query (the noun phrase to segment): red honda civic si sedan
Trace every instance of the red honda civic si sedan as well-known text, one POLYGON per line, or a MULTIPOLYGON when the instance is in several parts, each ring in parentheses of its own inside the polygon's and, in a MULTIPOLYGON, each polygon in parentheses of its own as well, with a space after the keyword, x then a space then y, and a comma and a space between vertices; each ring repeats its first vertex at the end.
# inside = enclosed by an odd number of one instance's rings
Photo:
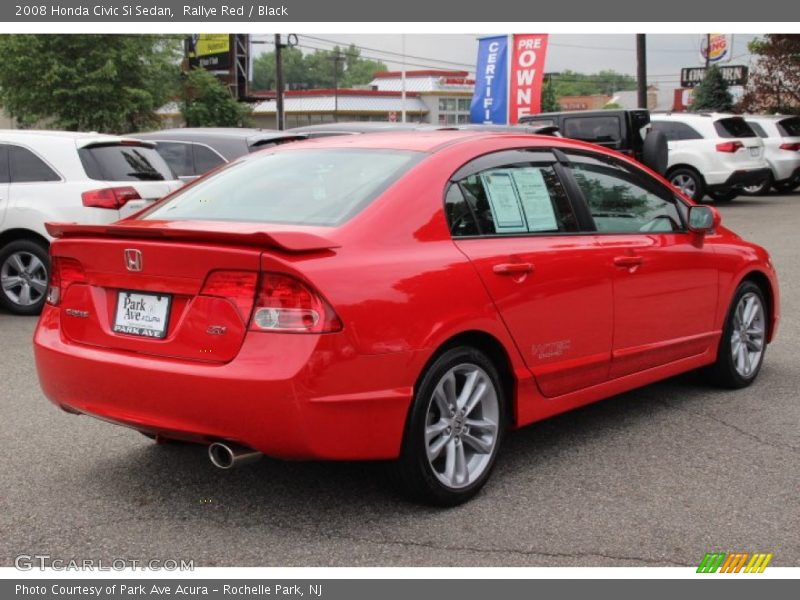
POLYGON ((156 437, 207 444, 212 461, 224 469, 262 454, 290 459, 393 459, 401 485, 418 499, 441 505, 457 504, 474 495, 490 476, 505 431, 701 366, 724 387, 744 387, 756 378, 779 319, 777 278, 767 252, 721 226, 715 209, 693 204, 656 175, 627 158, 592 145, 551 137, 468 131, 434 131, 334 137, 281 146, 235 161, 132 217, 112 225, 49 224, 53 269, 48 299, 34 337, 36 361, 43 392, 65 411, 92 415, 156 437))

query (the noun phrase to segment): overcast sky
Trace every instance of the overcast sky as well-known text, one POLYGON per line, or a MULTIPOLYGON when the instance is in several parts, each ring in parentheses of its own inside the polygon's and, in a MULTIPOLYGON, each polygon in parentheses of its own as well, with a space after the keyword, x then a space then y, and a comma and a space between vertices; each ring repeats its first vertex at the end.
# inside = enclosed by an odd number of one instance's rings
MULTIPOLYGON (((557 72, 567 69, 579 72, 592 73, 606 69, 634 75, 636 70, 635 57, 635 36, 631 34, 551 34, 546 61, 546 72, 557 72)), ((426 68, 461 69, 474 72, 477 49, 477 36, 468 34, 406 34, 405 41, 406 66, 408 70, 426 68)), ((701 66, 699 50, 703 34, 647 34, 648 79, 650 83, 661 84, 664 88, 678 85, 681 67, 701 66)), ((344 45, 353 43, 362 48, 363 56, 384 61, 391 70, 401 69, 403 36, 387 34, 311 34, 299 36, 299 44, 307 53, 315 48, 331 48, 334 42, 344 45)), ((735 34, 732 64, 748 64, 750 57, 746 45, 758 34, 735 34)), ((272 50, 272 45, 254 45, 254 53, 272 50)), ((253 39, 273 40, 272 36, 254 36, 253 39)))

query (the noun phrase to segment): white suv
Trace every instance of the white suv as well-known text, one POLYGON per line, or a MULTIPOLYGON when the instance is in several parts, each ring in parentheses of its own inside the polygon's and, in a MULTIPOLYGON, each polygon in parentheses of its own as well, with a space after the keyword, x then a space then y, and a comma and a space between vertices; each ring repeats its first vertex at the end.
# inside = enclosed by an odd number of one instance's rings
POLYGON ((653 113, 651 117, 651 128, 664 134, 668 142, 669 154, 666 178, 683 193, 698 202, 707 194, 716 201, 721 202, 732 200, 747 186, 758 184, 769 174, 769 168, 764 157, 764 143, 741 117, 726 114, 704 113, 653 113))
POLYGON ((765 147, 765 156, 772 173, 761 184, 746 189, 747 193, 758 194, 766 194, 772 186, 777 191, 784 193, 789 193, 800 186, 800 116, 775 115, 777 116, 745 116, 747 123, 763 140, 765 147))
POLYGON ((0 130, 0 306, 17 314, 37 314, 44 303, 48 284, 48 248, 50 239, 45 229, 45 222, 75 222, 97 224, 111 223, 135 212, 182 185, 150 142, 107 135, 50 131, 0 130))

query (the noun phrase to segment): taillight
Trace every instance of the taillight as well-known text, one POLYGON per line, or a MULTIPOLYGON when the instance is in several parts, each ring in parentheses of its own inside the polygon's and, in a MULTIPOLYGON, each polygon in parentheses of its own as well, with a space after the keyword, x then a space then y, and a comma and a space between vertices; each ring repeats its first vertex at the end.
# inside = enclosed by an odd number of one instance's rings
POLYGON ((51 257, 50 266, 50 273, 48 293, 46 298, 46 302, 55 306, 59 304, 67 288, 73 283, 86 283, 87 281, 84 269, 80 263, 75 259, 59 257, 51 257))
POLYGON ((302 333, 319 333, 340 331, 342 327, 341 321, 333 309, 321 295, 300 280, 282 273, 261 273, 250 329, 257 331, 272 331, 302 333))
POLYGON ((125 205, 129 201, 142 199, 135 188, 128 186, 119 187, 105 188, 87 191, 82 193, 82 201, 84 206, 89 207, 112 209, 118 209, 125 205))
POLYGON ((800 143, 784 143, 779 146, 779 148, 783 150, 794 151, 800 151, 800 143))
POLYGON ((250 271, 229 271, 219 270, 210 273, 201 291, 201 295, 225 298, 230 300, 236 305, 245 324, 249 321, 255 297, 258 273, 250 271))
POLYGON ((718 152, 733 153, 742 148, 744 148, 744 144, 739 141, 731 141, 717 144, 716 149, 718 152))

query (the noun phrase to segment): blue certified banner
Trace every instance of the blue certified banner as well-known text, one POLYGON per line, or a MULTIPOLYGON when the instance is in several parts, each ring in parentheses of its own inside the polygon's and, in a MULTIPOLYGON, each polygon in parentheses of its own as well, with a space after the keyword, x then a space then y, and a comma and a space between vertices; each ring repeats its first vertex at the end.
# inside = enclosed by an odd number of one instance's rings
POLYGON ((475 87, 474 93, 471 105, 471 123, 479 123, 506 124, 508 112, 507 92, 508 84, 508 48, 507 35, 493 37, 481 38, 479 42, 475 87))

